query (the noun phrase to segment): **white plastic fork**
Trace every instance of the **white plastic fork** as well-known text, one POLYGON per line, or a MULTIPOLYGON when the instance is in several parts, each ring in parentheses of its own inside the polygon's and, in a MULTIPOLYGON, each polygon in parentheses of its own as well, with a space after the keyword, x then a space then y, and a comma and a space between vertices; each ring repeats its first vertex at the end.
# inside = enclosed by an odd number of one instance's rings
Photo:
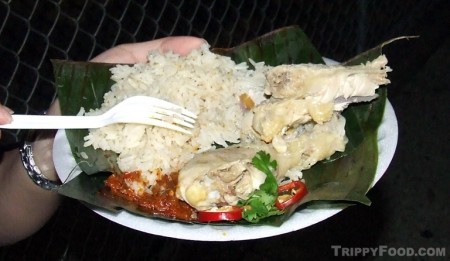
POLYGON ((182 107, 166 101, 157 98, 146 96, 134 96, 124 100, 103 114, 96 116, 72 116, 30 115, 12 115, 13 121, 8 124, 0 125, 0 129, 83 129, 98 128, 117 123, 131 123, 151 125, 178 131, 187 134, 191 134, 190 129, 194 128, 195 120, 197 118, 196 114, 187 110, 182 107))

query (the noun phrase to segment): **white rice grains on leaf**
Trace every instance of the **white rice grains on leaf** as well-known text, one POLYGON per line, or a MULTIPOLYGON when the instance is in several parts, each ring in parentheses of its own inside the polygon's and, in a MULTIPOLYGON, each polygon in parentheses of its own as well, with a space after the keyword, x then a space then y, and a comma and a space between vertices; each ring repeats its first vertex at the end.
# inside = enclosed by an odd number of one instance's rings
POLYGON ((149 185, 154 184, 158 170, 166 174, 177 171, 196 154, 213 148, 214 143, 226 147, 228 142, 235 143, 239 141, 241 125, 244 112, 240 104, 239 96, 244 93, 250 95, 252 99, 258 103, 265 99, 263 94, 266 81, 264 75, 265 65, 253 63, 256 70, 250 70, 245 63, 237 64, 227 57, 214 54, 209 50, 209 46, 206 44, 184 57, 170 52, 166 53, 153 52, 149 54, 148 62, 144 64, 129 65, 118 65, 111 69, 112 78, 115 82, 110 91, 104 95, 104 102, 100 109, 86 113, 89 115, 100 114, 128 97, 139 95, 144 95, 160 98, 182 106, 198 114, 196 126, 191 136, 163 128, 133 124, 117 124, 97 129, 90 130, 90 134, 85 137, 85 145, 106 150, 111 150, 119 154, 118 159, 118 166, 124 172, 140 170, 149 185))

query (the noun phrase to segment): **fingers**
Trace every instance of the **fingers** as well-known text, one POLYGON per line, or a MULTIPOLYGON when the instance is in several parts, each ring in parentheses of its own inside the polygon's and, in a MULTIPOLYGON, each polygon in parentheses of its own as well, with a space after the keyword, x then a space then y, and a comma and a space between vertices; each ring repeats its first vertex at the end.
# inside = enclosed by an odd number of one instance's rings
POLYGON ((163 38, 162 41, 161 45, 159 49, 163 52, 172 51, 181 55, 187 55, 193 50, 200 48, 200 46, 206 43, 207 43, 204 39, 192 37, 185 36, 181 36, 179 37, 173 37, 163 38))
POLYGON ((114 63, 142 63, 147 61, 148 52, 155 50, 163 52, 172 51, 181 55, 187 55, 193 50, 198 48, 207 41, 201 38, 186 36, 178 36, 176 37, 168 37, 150 41, 137 43, 119 45, 95 57, 91 61, 95 62, 114 63))
MULTIPOLYGON (((204 39, 188 36, 177 36, 175 37, 168 37, 150 41, 128 44, 122 44, 106 51, 92 59, 93 62, 114 63, 126 63, 133 64, 147 61, 147 57, 150 51, 155 50, 163 52, 172 51, 181 55, 188 55, 192 50, 200 48, 201 45, 207 43, 204 39)), ((50 115, 61 115, 58 99, 51 106, 47 112, 50 115)), ((3 116, 2 114, 2 110, 0 110, 0 122, 11 120, 10 114, 3 116)))
POLYGON ((12 110, 5 106, 0 105, 0 124, 6 124, 11 122, 12 120, 12 116, 10 115, 14 112, 12 110))

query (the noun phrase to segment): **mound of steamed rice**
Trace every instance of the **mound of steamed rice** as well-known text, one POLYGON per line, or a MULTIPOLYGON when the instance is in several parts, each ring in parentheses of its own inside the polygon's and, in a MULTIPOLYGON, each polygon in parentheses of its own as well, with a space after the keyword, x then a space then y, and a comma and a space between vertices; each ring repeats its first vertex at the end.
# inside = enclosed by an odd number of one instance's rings
POLYGON ((115 82, 110 91, 104 95, 104 102, 98 110, 88 112, 87 115, 101 114, 126 98, 137 95, 144 95, 160 98, 182 106, 199 115, 192 136, 162 128, 136 124, 116 124, 101 128, 90 130, 89 135, 85 137, 85 146, 91 146, 105 150, 110 150, 118 153, 118 166, 122 172, 141 171, 146 185, 154 184, 159 173, 167 174, 178 170, 197 153, 213 149, 215 143, 227 148, 227 142, 235 143, 239 141, 241 125, 244 112, 240 102, 239 96, 245 92, 257 103, 265 99, 263 93, 266 82, 264 74, 265 66, 260 63, 253 63, 255 69, 250 69, 246 63, 237 64, 227 57, 214 54, 209 50, 209 46, 205 44, 201 49, 194 51, 187 56, 182 56, 172 53, 165 53, 153 52, 149 54, 148 62, 144 64, 128 65, 119 65, 111 69, 112 78, 115 82))

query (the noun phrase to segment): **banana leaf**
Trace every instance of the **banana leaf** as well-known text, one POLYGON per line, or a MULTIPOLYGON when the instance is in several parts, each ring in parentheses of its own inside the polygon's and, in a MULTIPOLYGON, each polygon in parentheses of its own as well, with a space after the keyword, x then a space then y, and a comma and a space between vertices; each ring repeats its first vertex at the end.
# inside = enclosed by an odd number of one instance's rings
MULTIPOLYGON (((110 70, 115 64, 80 62, 76 62, 60 60, 53 60, 52 63, 54 68, 55 80, 62 115, 77 115, 80 111, 80 107, 87 111, 94 109, 99 108, 103 102, 103 95, 109 91, 113 83, 111 76, 110 70)), ((84 138, 89 132, 85 129, 77 129, 73 130, 66 130, 66 135, 69 141, 73 155, 80 168, 87 174, 110 171, 117 169, 116 158, 117 155, 113 152, 109 151, 96 150, 92 146, 88 147, 83 147, 84 138), (85 160, 86 155, 89 161, 85 160)))
MULTIPOLYGON (((351 105, 343 114, 346 119, 346 131, 349 141, 346 149, 343 153, 337 154, 330 159, 317 164, 303 173, 309 192, 306 198, 288 210, 285 215, 269 218, 264 224, 278 225, 286 219, 295 211, 304 207, 330 206, 329 202, 345 203, 350 202, 357 203, 370 204, 370 200, 366 196, 375 176, 378 155, 377 144, 377 130, 383 116, 386 99, 386 88, 380 88, 378 98, 370 103, 351 105)), ((103 207, 111 210, 126 209, 134 213, 149 216, 153 216, 141 212, 125 202, 112 201, 102 197, 98 192, 107 176, 106 172, 112 172, 117 168, 115 161, 116 155, 109 151, 95 150, 91 147, 83 147, 83 137, 87 134, 87 130, 65 130, 74 158, 84 172, 69 182, 60 186, 59 193, 99 207, 103 207), (89 161, 80 156, 83 152, 88 155, 89 161)), ((108 64, 54 60, 53 64, 58 94, 63 115, 76 115, 82 107, 87 110, 100 107, 103 100, 103 94, 109 91, 112 84, 109 69, 115 65, 108 64)), ((233 48, 227 49, 212 49, 216 53, 228 56, 237 62, 246 62, 250 59, 257 61, 263 61, 270 65, 301 63, 323 63, 323 58, 301 29, 295 26, 280 29, 233 48)), ((382 44, 350 60, 345 64, 354 64, 371 60, 381 54, 382 44)))

